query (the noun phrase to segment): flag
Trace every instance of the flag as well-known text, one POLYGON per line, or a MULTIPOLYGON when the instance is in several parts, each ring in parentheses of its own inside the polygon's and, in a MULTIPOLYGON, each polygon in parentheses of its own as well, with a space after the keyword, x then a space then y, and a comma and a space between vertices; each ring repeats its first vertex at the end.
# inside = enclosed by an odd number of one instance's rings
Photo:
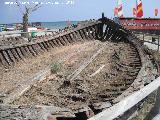
POLYGON ((118 16, 118 9, 119 8, 115 7, 114 12, 114 16, 118 16))
POLYGON ((123 17, 123 11, 122 0, 118 0, 118 8, 117 6, 118 10, 118 17, 123 17))
POLYGON ((133 16, 136 17, 137 16, 137 12, 136 8, 133 8, 133 16))
POLYGON ((155 16, 158 16, 158 9, 156 7, 155 12, 155 16))
POLYGON ((137 0, 137 7, 136 5, 137 9, 137 17, 141 18, 142 16, 143 18, 143 13, 142 0, 137 0))

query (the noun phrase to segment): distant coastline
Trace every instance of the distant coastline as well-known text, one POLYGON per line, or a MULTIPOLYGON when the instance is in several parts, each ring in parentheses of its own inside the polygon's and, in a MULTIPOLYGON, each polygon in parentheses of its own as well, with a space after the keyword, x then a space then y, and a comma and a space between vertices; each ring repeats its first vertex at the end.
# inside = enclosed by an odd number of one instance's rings
MULTIPOLYGON (((50 29, 62 29, 68 26, 68 21, 58 21, 54 22, 38 22, 41 23, 41 26, 36 26, 34 27, 38 27, 50 29)), ((7 24, 0 24, 0 26, 6 25, 9 26, 16 26, 18 24, 23 24, 21 23, 9 23, 7 24)), ((72 24, 76 24, 81 21, 69 21, 71 25, 72 24)), ((28 24, 37 23, 35 22, 31 22, 28 24)))
MULTIPOLYGON (((40 22, 42 23, 41 27, 51 29, 62 29, 68 26, 67 23, 67 21, 60 21, 58 22, 40 22)), ((71 24, 76 24, 80 21, 70 21, 71 24)))

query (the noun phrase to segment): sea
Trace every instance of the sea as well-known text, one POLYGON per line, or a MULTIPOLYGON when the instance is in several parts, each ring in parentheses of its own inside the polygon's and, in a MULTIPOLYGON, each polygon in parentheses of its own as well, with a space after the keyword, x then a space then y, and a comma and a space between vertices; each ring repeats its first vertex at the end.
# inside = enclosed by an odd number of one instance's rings
MULTIPOLYGON (((74 24, 75 25, 79 22, 81 21, 68 21, 70 22, 66 21, 59 21, 57 22, 40 22, 41 24, 41 26, 34 26, 38 28, 43 28, 47 29, 56 30, 56 31, 60 29, 62 29, 68 26, 68 24, 74 24)), ((0 32, 2 32, 5 27, 10 28, 14 28, 14 26, 17 26, 15 25, 20 23, 12 23, 10 24, 0 24, 0 32)), ((34 22, 32 23, 36 23, 38 22, 34 22)), ((31 26, 31 23, 30 24, 31 26)))
MULTIPOLYGON (((41 26, 42 28, 53 29, 62 29, 68 26, 68 21, 60 21, 58 22, 40 22, 42 23, 41 26)), ((75 25, 80 21, 70 21, 69 24, 75 24, 75 25)))

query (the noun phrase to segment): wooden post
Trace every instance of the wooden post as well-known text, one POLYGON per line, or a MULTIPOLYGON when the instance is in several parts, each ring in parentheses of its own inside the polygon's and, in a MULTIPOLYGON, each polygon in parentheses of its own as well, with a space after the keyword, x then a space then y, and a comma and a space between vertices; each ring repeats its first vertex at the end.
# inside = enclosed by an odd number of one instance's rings
POLYGON ((5 39, 5 35, 3 35, 3 41, 5 39))
POLYGON ((45 36, 47 36, 47 32, 45 30, 45 36))
POLYGON ((143 34, 143 42, 144 40, 144 32, 143 34))
POLYGON ((52 30, 52 36, 54 36, 54 32, 52 30))
MULTIPOLYGON (((25 34, 27 34, 26 38, 27 36, 28 42, 31 42, 32 41, 32 35, 30 36, 30 32, 25 32, 25 34)), ((31 33, 32 34, 32 33, 31 33)))
POLYGON ((158 37, 158 53, 159 51, 159 44, 160 46, 159 42, 160 44, 159 38, 159 34, 158 37))

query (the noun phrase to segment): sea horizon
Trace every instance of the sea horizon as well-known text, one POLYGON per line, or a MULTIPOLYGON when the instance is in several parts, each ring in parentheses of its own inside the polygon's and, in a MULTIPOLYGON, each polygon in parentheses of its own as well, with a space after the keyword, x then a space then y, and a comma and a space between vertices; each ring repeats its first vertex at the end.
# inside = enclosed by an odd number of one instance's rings
MULTIPOLYGON (((55 22, 67 22, 69 20, 61 20, 59 21, 33 21, 28 23, 34 23, 39 22, 43 23, 48 22, 46 23, 55 22)), ((7 24, 22 24, 24 22, 15 22, 11 23, 0 23, 0 25, 7 24)), ((84 21, 86 20, 70 20, 72 22, 77 22, 84 21)))
MULTIPOLYGON (((41 22, 37 21, 39 22, 29 22, 29 24, 34 23, 41 23, 41 26, 36 26, 34 27, 38 27, 50 29, 62 29, 68 26, 68 21, 61 21, 47 22, 41 22)), ((7 24, 0 24, 1 25, 10 25, 19 24, 23 24, 21 23, 9 23, 7 24)), ((72 24, 76 24, 81 21, 69 21, 71 25, 72 24)))
MULTIPOLYGON (((55 29, 62 29, 68 26, 68 21, 58 21, 56 22, 40 22, 42 23, 41 26, 42 28, 55 29)), ((69 21, 71 25, 72 24, 76 24, 81 21, 69 21)), ((33 23, 34 23, 34 22, 33 21, 33 23)))

